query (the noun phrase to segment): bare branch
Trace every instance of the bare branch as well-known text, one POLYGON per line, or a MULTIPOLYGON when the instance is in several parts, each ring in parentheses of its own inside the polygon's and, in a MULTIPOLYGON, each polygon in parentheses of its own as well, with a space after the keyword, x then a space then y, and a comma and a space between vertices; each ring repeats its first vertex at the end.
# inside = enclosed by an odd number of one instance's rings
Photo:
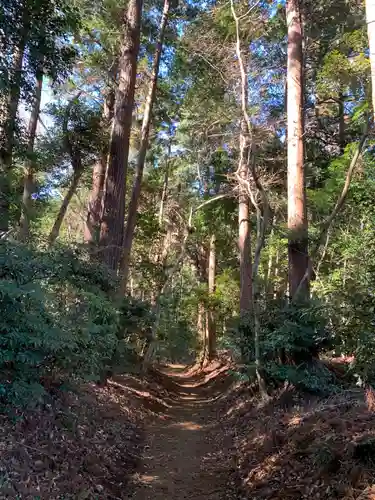
POLYGON ((195 213, 202 208, 207 205, 211 203, 220 199, 227 198, 231 196, 231 194, 229 193, 223 193, 225 194, 221 194, 207 200, 196 207, 193 211, 195 213))

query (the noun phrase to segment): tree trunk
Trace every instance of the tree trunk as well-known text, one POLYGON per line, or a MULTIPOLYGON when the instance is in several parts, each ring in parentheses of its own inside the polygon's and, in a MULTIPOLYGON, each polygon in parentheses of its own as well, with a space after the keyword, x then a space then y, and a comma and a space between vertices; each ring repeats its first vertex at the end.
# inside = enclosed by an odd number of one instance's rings
POLYGON ((345 148, 345 116, 344 101, 344 97, 342 93, 340 91, 339 98, 338 108, 339 114, 339 140, 340 154, 344 154, 345 148))
POLYGON ((373 112, 373 118, 375 123, 375 0, 366 0, 366 18, 368 35, 369 47, 369 53, 371 69, 372 98, 373 112))
POLYGON ((62 202, 61 206, 50 233, 48 240, 50 247, 54 244, 58 236, 64 219, 70 202, 77 189, 80 179, 83 173, 83 169, 81 166, 75 169, 71 183, 62 202))
POLYGON ((251 249, 251 234, 250 215, 249 196, 245 184, 249 178, 249 171, 248 156, 249 152, 247 124, 243 118, 241 125, 240 147, 241 151, 241 163, 239 169, 239 176, 242 182, 239 185, 239 239, 238 243, 240 256, 240 314, 243 317, 251 313, 252 307, 252 272, 251 249))
POLYGON ((158 221, 159 219, 159 225, 161 228, 163 221, 165 205, 167 198, 168 189, 169 175, 169 162, 170 148, 170 144, 169 147, 169 152, 165 168, 164 178, 163 185, 162 193, 160 201, 159 216, 158 221))
POLYGON ((129 0, 128 9, 124 22, 124 32, 119 60, 119 81, 116 93, 115 106, 109 148, 109 156, 103 203, 103 218, 100 233, 100 244, 105 248, 102 254, 105 262, 111 269, 117 270, 120 262, 124 229, 126 180, 128 162, 129 142, 132 122, 137 62, 140 40, 140 28, 142 9, 142 0, 129 0))
POLYGON ((200 300, 198 304, 197 325, 197 330, 200 341, 200 350, 198 362, 202 366, 207 362, 208 358, 208 341, 206 325, 206 317, 204 303, 200 300))
POLYGON ((4 113, 1 117, 0 128, 0 232, 7 232, 9 228, 10 184, 9 183, 9 172, 12 166, 13 152, 17 113, 20 96, 21 88, 22 68, 28 31, 28 12, 25 6, 22 18, 22 26, 18 44, 15 50, 12 65, 10 72, 10 86, 5 100, 4 113))
POLYGON ((100 226, 103 191, 107 161, 107 154, 103 151, 102 155, 95 163, 93 167, 92 180, 92 187, 84 230, 84 239, 85 243, 95 246, 99 240, 100 226))
POLYGON ((288 32, 288 56, 287 71, 288 93, 287 102, 288 118, 287 122, 288 130, 288 218, 289 240, 288 246, 289 262, 289 283, 290 295, 293 299, 298 289, 301 298, 307 298, 309 294, 309 280, 303 279, 308 268, 308 229, 306 209, 305 177, 304 164, 304 148, 303 99, 303 57, 302 44, 303 40, 301 16, 298 0, 287 0, 286 8, 288 32), (299 284, 304 280, 302 286, 299 284))
MULTIPOLYGON (((210 360, 214 359, 216 355, 216 328, 215 313, 212 304, 210 303, 207 316, 207 328, 208 358, 210 360)), ((210 242, 209 256, 208 269, 208 284, 209 298, 212 300, 215 289, 216 267, 216 238, 215 234, 212 234, 210 242)))
POLYGON ((241 80, 241 107, 242 115, 240 127, 239 149, 240 155, 239 164, 237 172, 239 192, 239 237, 238 242, 240 258, 240 316, 243 318, 250 315, 252 311, 253 296, 251 242, 251 235, 249 195, 248 184, 250 177, 250 170, 249 166, 251 147, 250 140, 251 124, 247 109, 248 105, 248 85, 247 62, 246 55, 243 55, 241 47, 240 24, 240 19, 235 12, 234 1, 231 0, 231 12, 236 25, 236 53, 241 80))
MULTIPOLYGON (((105 177, 107 165, 108 149, 108 145, 103 147, 101 156, 94 165, 93 169, 92 184, 92 188, 88 208, 84 231, 84 240, 87 244, 94 245, 98 244, 100 233, 100 227, 102 216, 102 206, 105 177)), ((114 99, 115 97, 113 89, 110 89, 106 97, 104 105, 102 121, 102 129, 107 131, 113 118, 114 99)), ((115 71, 112 77, 116 78, 115 71)))
POLYGON ((125 294, 129 271, 131 251, 135 229, 137 212, 138 208, 144 167, 148 145, 149 134, 151 122, 151 115, 156 93, 159 68, 165 31, 167 25, 169 9, 170 5, 169 0, 165 0, 164 5, 160 28, 159 37, 156 47, 152 69, 150 86, 146 102, 142 124, 140 149, 137 159, 135 179, 128 213, 128 217, 126 226, 120 268, 121 276, 120 295, 125 294))
POLYGON ((33 107, 31 113, 28 130, 28 135, 27 158, 25 162, 25 166, 24 185, 22 201, 22 209, 20 221, 20 238, 23 240, 27 240, 30 235, 30 217, 32 206, 32 196, 34 189, 34 171, 33 167, 34 163, 32 156, 33 156, 36 133, 40 112, 41 99, 43 83, 43 74, 41 71, 36 73, 36 86, 33 107))

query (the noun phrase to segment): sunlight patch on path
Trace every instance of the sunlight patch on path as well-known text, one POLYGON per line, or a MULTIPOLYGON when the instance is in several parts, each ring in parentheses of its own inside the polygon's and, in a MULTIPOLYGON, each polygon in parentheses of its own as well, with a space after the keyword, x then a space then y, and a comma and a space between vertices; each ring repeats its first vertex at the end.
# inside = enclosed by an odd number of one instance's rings
POLYGON ((168 388, 167 398, 173 400, 173 404, 165 410, 167 419, 156 418, 147 429, 148 440, 146 450, 133 499, 140 500, 217 500, 227 498, 228 485, 226 475, 220 470, 220 464, 211 463, 217 447, 215 424, 217 421, 217 414, 215 406, 217 395, 222 389, 223 369, 214 367, 214 373, 190 374, 183 365, 163 367, 162 375, 166 379, 161 384, 168 388))

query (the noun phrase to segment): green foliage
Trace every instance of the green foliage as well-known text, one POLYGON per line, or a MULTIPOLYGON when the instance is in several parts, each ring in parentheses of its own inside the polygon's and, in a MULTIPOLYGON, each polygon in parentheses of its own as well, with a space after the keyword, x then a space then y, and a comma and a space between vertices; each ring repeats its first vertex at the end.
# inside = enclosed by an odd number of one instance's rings
MULTIPOLYGON (((273 303, 269 302, 260 317, 260 345, 262 365, 267 379, 277 384, 288 382, 299 388, 313 392, 327 391, 333 382, 332 374, 317 361, 318 355, 332 346, 332 335, 328 328, 324 305, 316 300, 306 303, 285 304, 278 302, 273 303)), ((254 362, 255 356, 253 333, 252 318, 244 318, 239 325, 239 342, 243 359, 248 367, 248 373, 251 378, 255 378, 254 362)))
POLYGON ((266 358, 274 356, 277 353, 283 352, 283 356, 287 359, 298 363, 307 359, 311 353, 317 354, 324 348, 329 347, 330 338, 330 334, 327 327, 327 320, 324 313, 324 305, 318 302, 310 302, 306 304, 293 303, 283 307, 277 307, 273 308, 268 305, 267 310, 264 315, 262 323, 263 327, 263 342, 262 346, 264 355, 266 358))
POLYGON ((313 393, 326 394, 332 393, 335 389, 335 380, 333 375, 325 366, 318 363, 314 364, 297 366, 287 364, 267 363, 264 368, 267 376, 270 380, 274 381, 278 384, 286 382, 293 384, 296 388, 313 393))
MULTIPOLYGON (((0 300, 1 316, 0 320, 1 342, 0 359, 1 393, 3 403, 21 404, 31 401, 37 402, 43 394, 43 388, 47 382, 84 379, 97 380, 102 372, 112 364, 114 357, 119 351, 121 342, 130 342, 130 337, 144 328, 147 309, 145 305, 135 304, 127 300, 117 305, 110 294, 117 284, 101 266, 91 264, 85 252, 62 247, 51 251, 42 251, 11 243, 0 243, 0 300)), ((135 358, 135 347, 130 345, 127 353, 135 358)))

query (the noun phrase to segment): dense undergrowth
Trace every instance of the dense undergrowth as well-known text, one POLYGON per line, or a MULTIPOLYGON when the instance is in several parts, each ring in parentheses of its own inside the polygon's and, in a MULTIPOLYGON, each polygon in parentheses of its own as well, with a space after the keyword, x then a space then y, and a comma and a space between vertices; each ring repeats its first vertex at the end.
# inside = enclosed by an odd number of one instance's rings
MULTIPOLYGON (((129 478, 138 464, 143 443, 143 419, 148 410, 143 399, 138 400, 137 390, 127 389, 126 383, 102 383, 117 373, 139 373, 144 347, 155 319, 155 308, 146 302, 128 297, 118 299, 118 280, 91 258, 85 249, 56 246, 52 249, 28 246, 7 241, 0 244, 1 357, 0 361, 2 430, 0 438, 3 454, 0 479, 0 498, 78 498, 125 498, 131 489, 129 478)), ((372 464, 375 460, 373 398, 371 390, 353 389, 355 379, 367 384, 373 380, 371 339, 365 339, 354 348, 345 331, 333 327, 335 317, 326 305, 318 301, 295 305, 270 301, 260 314, 260 343, 263 372, 271 399, 262 402, 255 387, 254 336, 251 322, 242 324, 227 334, 227 358, 220 361, 227 365, 229 358, 234 385, 221 400, 219 414, 224 436, 231 436, 221 451, 229 456, 216 458, 223 468, 226 463, 239 498, 297 499, 304 498, 358 498, 375 483, 372 464), (334 365, 328 359, 340 346, 345 352, 355 352, 350 364, 334 365)), ((159 354, 188 356, 193 344, 187 325, 168 323, 166 308, 158 332, 159 354)), ((164 388, 156 389, 156 398, 164 398, 164 388)), ((368 301, 356 310, 357 317, 368 305, 368 301)), ((136 384, 148 384, 139 377, 136 384)))
POLYGON ((69 249, 63 246, 50 250, 36 249, 22 245, 2 242, 0 246, 0 307, 2 312, 0 318, 1 340, 0 371, 1 375, 0 394, 2 403, 6 408, 41 402, 51 386, 70 386, 82 380, 98 381, 114 370, 136 369, 138 356, 144 340, 144 333, 149 326, 152 316, 146 304, 127 298, 116 300, 117 281, 98 263, 90 262, 88 254, 78 249, 69 249))

